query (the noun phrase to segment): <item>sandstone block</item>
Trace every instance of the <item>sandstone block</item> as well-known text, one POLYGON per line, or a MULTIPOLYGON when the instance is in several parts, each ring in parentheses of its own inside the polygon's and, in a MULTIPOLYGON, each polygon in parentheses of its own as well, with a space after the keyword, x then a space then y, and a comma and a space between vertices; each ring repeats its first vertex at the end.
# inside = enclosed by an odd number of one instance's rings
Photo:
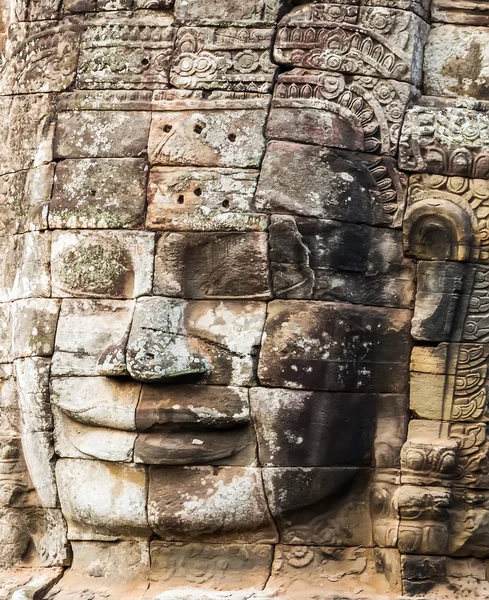
POLYGON ((462 177, 467 177, 489 179, 489 136, 487 132, 489 127, 489 115, 485 113, 463 108, 447 107, 426 107, 418 106, 409 109, 406 114, 399 142, 399 165, 401 169, 462 177))
POLYGON ((135 461, 149 464, 166 464, 170 465, 189 464, 212 464, 244 466, 255 464, 255 454, 256 440, 250 418, 247 389, 217 386, 181 385, 153 385, 143 385, 136 417, 138 431, 144 431, 138 437, 135 448, 135 461))
POLYGON ((153 92, 149 90, 126 90, 105 89, 101 90, 76 90, 69 92, 65 92, 57 95, 57 101, 56 105, 59 113, 75 111, 111 111, 116 110, 120 112, 133 111, 146 111, 151 110, 153 92))
POLYGON ((486 0, 433 0, 432 9, 432 20, 436 22, 453 23, 467 25, 478 25, 485 26, 489 25, 489 5, 486 0))
POLYGON ((50 359, 38 357, 26 358, 15 360, 15 370, 20 411, 22 418, 22 429, 27 435, 32 432, 48 432, 52 430, 53 424, 51 412, 49 390, 50 359))
POLYGON ((355 468, 325 468, 277 467, 263 469, 264 484, 270 510, 277 523, 283 543, 294 544, 344 546, 372 545, 372 525, 367 491, 369 476, 368 471, 355 468))
POLYGON ((77 87, 88 89, 120 88, 153 89, 164 88, 167 84, 173 45, 174 31, 172 27, 172 18, 164 14, 148 14, 133 12, 121 17, 116 14, 93 17, 89 22, 82 36, 77 78, 77 87))
POLYGON ((321 219, 272 215, 269 233, 270 255, 270 266, 274 295, 279 298, 296 298, 348 302, 357 304, 386 306, 398 308, 409 308, 414 302, 414 265, 403 257, 401 232, 388 229, 321 219))
POLYGON ((0 303, 0 364, 9 363, 12 361, 12 339, 11 316, 11 311, 12 307, 10 303, 0 303))
POLYGON ((52 255, 51 259, 53 287, 53 295, 60 297, 99 297, 128 298, 140 296, 150 292, 152 284, 154 252, 154 235, 147 232, 99 231, 57 231, 53 233, 52 255))
MULTIPOLYGON (((20 433, 21 429, 20 416, 17 386, 15 379, 12 377, 13 373, 9 367, 8 372, 0 374, 0 428, 3 435, 17 437, 20 433)), ((1 364, 0 368, 6 366, 1 364)))
POLYGON ((199 0, 190 2, 186 0, 176 0, 174 9, 175 19, 177 24, 198 26, 207 25, 238 25, 261 26, 265 25, 274 26, 280 9, 284 4, 283 0, 272 0, 263 5, 257 0, 246 0, 246 2, 237 2, 233 0, 222 2, 215 0, 199 0))
POLYGON ((297 7, 291 11, 280 21, 274 49, 274 58, 280 64, 304 68, 316 68, 353 74, 380 77, 419 84, 421 77, 421 65, 419 57, 429 32, 429 26, 420 18, 411 12, 383 7, 373 7, 357 6, 356 1, 341 6, 325 3, 313 3, 297 7))
POLYGON ((56 454, 61 458, 92 459, 113 462, 131 462, 133 458, 136 433, 87 425, 71 418, 57 408, 53 406, 54 428, 54 442, 56 454))
POLYGON ((428 174, 412 175, 409 180, 408 205, 404 220, 404 236, 405 254, 422 260, 439 261, 451 260, 461 262, 470 261, 487 263, 489 258, 488 248, 484 238, 484 231, 488 209, 486 197, 489 192, 489 184, 487 180, 458 177, 444 177, 428 174))
POLYGON ((234 298, 264 299, 269 296, 268 267, 268 252, 267 235, 263 233, 164 233, 159 238, 156 246, 154 293, 160 295, 198 299, 217 298, 234 298), (243 264, 248 264, 246 277, 243 277, 243 264))
POLYGON ((53 354, 56 331, 60 306, 57 300, 45 298, 32 298, 28 299, 15 301, 12 306, 12 354, 14 358, 18 358, 30 356, 49 356, 53 354))
POLYGON ((215 167, 258 168, 265 146, 263 131, 267 114, 265 110, 253 109, 240 108, 233 110, 214 110, 211 102, 204 104, 204 109, 173 111, 169 110, 153 115, 150 133, 148 151, 150 163, 171 166, 192 166, 215 167))
POLYGON ((173 230, 184 231, 230 231, 265 230, 267 226, 267 216, 252 213, 252 202, 259 172, 248 169, 244 170, 211 168, 167 167, 155 167, 150 171, 148 190, 148 207, 146 226, 150 229, 169 231, 173 230))
POLYGON ((300 587, 303 593, 308 595, 319 594, 326 598, 346 598, 345 594, 361 588, 360 597, 387 597, 390 593, 401 593, 400 555, 396 550, 386 549, 354 547, 348 548, 303 546, 297 545, 278 545, 275 550, 274 560, 269 587, 277 590, 279 594, 287 597, 300 587))
POLYGON ((52 600, 57 597, 61 597, 71 600, 81 599, 86 594, 99 598, 114 600, 121 597, 128 600, 140 600, 145 590, 148 586, 149 552, 149 543, 145 541, 118 541, 117 543, 97 541, 73 541, 70 542, 73 554, 72 563, 70 569, 66 570, 62 579, 46 596, 46 600, 52 600))
POLYGON ((33 94, 31 95, 6 96, 0 97, 0 114, 2 122, 9 123, 9 127, 5 127, 0 135, 0 173, 4 174, 35 167, 52 162, 53 157, 54 121, 54 98, 48 94, 33 94))
POLYGON ((52 375, 79 376, 93 376, 98 375, 97 367, 99 359, 110 347, 117 346, 127 337, 131 323, 134 304, 130 301, 110 300, 75 300, 65 299, 62 303, 56 336, 55 349, 52 366, 52 375))
POLYGON ((262 385, 277 387, 290 387, 313 390, 392 393, 403 393, 407 388, 408 366, 411 341, 409 334, 410 312, 406 310, 354 306, 345 304, 297 301, 274 301, 269 304, 263 344, 261 349, 258 375, 262 385))
POLYGON ((276 67, 271 61, 270 56, 274 33, 274 29, 268 29, 228 27, 180 27, 176 36, 174 53, 170 77, 171 84, 176 87, 195 89, 216 89, 265 93, 271 90, 276 67))
POLYGON ((5 431, 6 435, 0 436, 0 508, 13 508, 20 507, 37 506, 39 501, 36 502, 35 494, 32 489, 23 455, 21 438, 14 434, 5 431))
POLYGON ((170 381, 176 377, 195 376, 200 383, 222 385, 249 385, 255 383, 256 348, 260 343, 265 318, 266 304, 261 302, 231 301, 186 301, 170 298, 156 297, 140 299, 137 304, 127 350, 127 368, 133 378, 144 381, 170 381))
POLYGON ((51 402, 61 411, 74 420, 86 425, 120 430, 131 431, 136 429, 136 409, 141 391, 141 385, 137 382, 101 377, 56 377, 51 379, 51 402))
POLYGON ((295 390, 256 388, 250 390, 251 409, 257 433, 260 463, 266 467, 318 467, 341 466, 368 466, 374 463, 374 455, 380 467, 393 467, 397 464, 401 447, 405 440, 407 423, 407 397, 398 395, 349 394, 343 393, 307 392, 295 390))
POLYGON ((126 537, 134 539, 147 537, 149 533, 146 510, 146 474, 143 467, 120 463, 108 463, 94 460, 60 459, 56 465, 56 477, 63 514, 68 524, 68 538, 76 540, 115 540, 126 537))
POLYGON ((27 465, 30 477, 41 502, 44 507, 49 508, 55 508, 59 507, 58 494, 54 471, 55 465, 55 458, 53 438, 52 433, 47 431, 36 432, 26 431, 22 438, 22 445, 24 457, 27 465))
POLYGON ((6 293, 10 294, 11 299, 39 297, 49 297, 51 293, 51 287, 49 261, 51 238, 50 233, 33 232, 16 236, 10 239, 11 244, 10 253, 2 259, 9 262, 6 268, 6 280, 7 288, 6 293))
MULTIPOLYGON (((80 28, 77 23, 68 21, 60 22, 45 20, 28 23, 24 22, 12 23, 9 29, 9 43, 6 47, 6 60, 0 73, 0 92, 4 94, 30 94, 40 92, 58 92, 68 88, 74 80, 79 48, 80 36, 80 28)), ((39 19, 46 19, 45 15, 40 12, 39 19)))
POLYGON ((266 131, 268 138, 285 140, 386 155, 397 155, 400 129, 407 106, 417 93, 415 89, 407 83, 354 75, 345 75, 328 71, 294 69, 278 76, 266 131))
POLYGON ((58 163, 54 188, 49 213, 49 223, 51 228, 135 228, 142 224, 145 209, 147 169, 146 162, 142 159, 82 159, 80 160, 66 160, 58 163))
POLYGON ((489 42, 489 33, 486 29, 479 27, 469 27, 453 25, 441 25, 432 29, 424 52, 424 92, 429 95, 445 97, 449 96, 456 97, 465 96, 485 100, 489 99, 489 53, 487 49, 489 42))
POLYGON ((459 308, 460 298, 463 287, 464 265, 459 263, 437 262, 432 263, 421 261, 417 267, 417 288, 414 313, 411 331, 414 339, 424 341, 449 341, 459 328, 456 319, 456 313, 459 308))
POLYGON ((406 190, 406 181, 404 176, 398 172, 392 159, 342 151, 313 146, 280 141, 272 141, 267 145, 256 193, 255 206, 258 211, 286 213, 304 217, 313 217, 382 226, 400 227, 405 204, 406 190))
POLYGON ((150 476, 148 506, 149 523, 154 532, 164 541, 209 541, 223 543, 227 541, 257 543, 273 543, 276 539, 276 535, 266 502, 259 469, 251 468, 227 467, 218 468, 206 467, 150 467, 150 476))
POLYGON ((167 588, 175 593, 173 588, 193 586, 198 587, 201 594, 206 589, 211 589, 216 591, 263 587, 268 577, 272 559, 272 547, 264 544, 211 544, 189 543, 173 543, 154 541, 151 545, 151 577, 150 596, 167 588), (172 571, 171 581, 168 580, 168 570, 172 571))
POLYGON ((55 144, 55 154, 57 158, 115 158, 138 157, 146 151, 151 115, 149 111, 134 111, 98 110, 84 111, 79 110, 63 112, 58 115, 55 144), (123 130, 125 135, 120 135, 123 130))
POLYGON ((47 223, 48 209, 54 177, 54 164, 50 164, 1 176, 0 181, 0 227, 3 234, 25 233, 29 231, 47 229, 47 223))

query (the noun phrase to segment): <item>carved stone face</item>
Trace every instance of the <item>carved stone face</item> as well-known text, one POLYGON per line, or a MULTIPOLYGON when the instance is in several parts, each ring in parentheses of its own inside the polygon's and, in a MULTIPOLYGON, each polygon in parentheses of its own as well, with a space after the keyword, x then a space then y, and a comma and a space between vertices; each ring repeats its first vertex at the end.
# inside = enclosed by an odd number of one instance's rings
MULTIPOLYGON (((429 38, 424 77, 428 93, 471 95, 451 65, 441 70, 434 56, 452 24, 429 30, 428 1, 382 0, 288 3, 277 0, 232 2, 168 0, 16 0, 0 82, 0 113, 6 126, 1 145, 0 424, 5 422, 0 470, 0 568, 16 565, 51 568, 72 565, 50 597, 96 590, 104 598, 151 599, 164 589, 192 585, 221 590, 265 585, 296 598, 306 580, 310 596, 327 593, 393 594, 430 589, 420 555, 487 557, 486 381, 487 361, 487 116, 477 104, 421 99, 422 49, 429 38)), ((437 19, 454 19, 438 0, 437 19)))

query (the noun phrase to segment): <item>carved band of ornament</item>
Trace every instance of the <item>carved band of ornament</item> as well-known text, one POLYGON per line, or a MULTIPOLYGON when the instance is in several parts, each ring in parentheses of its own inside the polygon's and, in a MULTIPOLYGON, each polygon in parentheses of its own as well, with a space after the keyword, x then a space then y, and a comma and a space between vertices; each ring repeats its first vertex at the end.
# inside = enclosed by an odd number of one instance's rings
POLYGON ((115 23, 104 25, 93 25, 88 27, 83 35, 82 46, 95 47, 106 47, 121 44, 128 48, 135 47, 139 48, 143 47, 158 48, 171 48, 173 44, 173 40, 175 29, 169 26, 132 25, 115 23))
POLYGON ((349 73, 358 73, 365 72, 365 66, 371 75, 404 80, 409 74, 409 66, 405 59, 396 55, 384 41, 378 40, 368 31, 359 31, 349 35, 344 30, 348 28, 345 24, 344 29, 287 28, 280 31, 278 40, 275 45, 274 55, 278 63, 284 63, 302 67, 331 70, 339 70, 349 73), (302 39, 297 39, 299 31, 302 39))

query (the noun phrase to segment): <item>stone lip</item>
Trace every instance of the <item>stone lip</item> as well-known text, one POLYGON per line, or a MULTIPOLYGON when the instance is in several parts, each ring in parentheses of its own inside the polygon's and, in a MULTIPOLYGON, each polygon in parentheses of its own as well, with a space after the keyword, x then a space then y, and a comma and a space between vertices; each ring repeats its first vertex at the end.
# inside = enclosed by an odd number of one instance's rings
MULTIPOLYGON (((98 417, 92 414, 89 420, 85 419, 85 414, 89 408, 73 410, 70 402, 57 403, 57 408, 73 422, 81 424, 86 431, 91 430, 97 433, 100 442, 105 438, 109 441, 115 431, 135 432, 136 437, 133 445, 135 462, 142 464, 191 465, 207 463, 233 456, 254 442, 247 393, 243 388, 222 388, 218 386, 143 384, 137 404, 132 407, 134 426, 117 422, 116 418, 98 417)), ((118 406, 112 406, 112 410, 116 410, 118 406)))

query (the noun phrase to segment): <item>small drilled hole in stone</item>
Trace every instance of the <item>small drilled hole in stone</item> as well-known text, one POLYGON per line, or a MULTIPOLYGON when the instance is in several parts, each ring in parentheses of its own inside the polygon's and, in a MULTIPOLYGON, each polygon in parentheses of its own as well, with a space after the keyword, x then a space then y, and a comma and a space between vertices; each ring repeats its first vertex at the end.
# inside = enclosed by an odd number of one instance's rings
POLYGON ((91 189, 89 193, 92 196, 96 196, 96 190, 92 189, 91 189))
POLYGON ((155 359, 155 355, 151 353, 146 353, 145 356, 145 358, 149 360, 153 360, 155 359))
POLYGON ((236 135, 233 133, 229 134, 228 137, 229 141, 234 142, 236 141, 236 135))
POLYGON ((144 58, 141 60, 141 64, 144 66, 148 66, 149 64, 149 60, 148 58, 144 58))
POLYGON ((179 195, 177 201, 179 204, 183 204, 184 202, 184 197, 183 195, 179 195))
POLYGON ((205 125, 200 124, 196 124, 194 127, 194 132, 197 132, 195 133, 200 134, 203 130, 205 127, 205 125))
POLYGON ((199 188, 195 188, 194 192, 195 196, 201 196, 202 192, 201 188, 197 187, 199 188))
POLYGON ((163 128, 163 131, 167 133, 168 133, 172 130, 172 126, 170 124, 166 124, 163 128))
POLYGON ((230 204, 229 201, 230 200, 224 200, 222 203, 222 207, 227 208, 228 208, 230 204))

